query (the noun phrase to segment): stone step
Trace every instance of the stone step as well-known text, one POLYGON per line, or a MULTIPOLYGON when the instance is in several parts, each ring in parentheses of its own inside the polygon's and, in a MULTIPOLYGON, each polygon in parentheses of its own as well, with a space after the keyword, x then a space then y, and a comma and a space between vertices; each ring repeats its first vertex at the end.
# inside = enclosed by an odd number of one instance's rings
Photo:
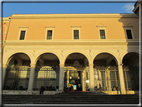
POLYGON ((93 93, 73 93, 70 92, 66 93, 62 93, 54 95, 4 95, 2 96, 2 100, 3 104, 138 104, 139 102, 139 96, 135 95, 100 95, 93 93))

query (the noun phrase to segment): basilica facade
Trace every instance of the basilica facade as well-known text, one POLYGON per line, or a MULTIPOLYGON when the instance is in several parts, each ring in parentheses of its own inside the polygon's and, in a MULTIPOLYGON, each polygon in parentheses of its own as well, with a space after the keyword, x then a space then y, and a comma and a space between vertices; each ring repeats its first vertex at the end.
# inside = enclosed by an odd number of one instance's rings
POLYGON ((139 90, 139 19, 138 15, 134 14, 14 14, 9 17, 3 19, 3 87, 3 91, 28 91, 38 91, 41 86, 45 86, 45 91, 50 91, 63 92, 67 87, 69 91, 87 91, 96 92, 100 91, 109 94, 136 94, 139 90))

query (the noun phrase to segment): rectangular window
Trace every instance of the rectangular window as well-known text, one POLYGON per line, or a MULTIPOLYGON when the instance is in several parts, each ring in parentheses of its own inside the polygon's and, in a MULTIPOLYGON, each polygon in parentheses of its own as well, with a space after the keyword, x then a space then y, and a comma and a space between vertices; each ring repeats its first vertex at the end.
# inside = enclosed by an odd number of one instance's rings
POLYGON ((79 30, 74 30, 74 39, 79 39, 79 30))
POLYGON ((21 31, 20 38, 20 40, 24 40, 25 36, 25 32, 27 31, 21 31))
POLYGON ((128 39, 132 39, 132 34, 131 30, 126 30, 127 36, 128 39))
POLYGON ((100 39, 106 39, 105 34, 105 30, 100 30, 100 39))
POLYGON ((47 33, 47 39, 52 39, 52 30, 48 30, 47 33))

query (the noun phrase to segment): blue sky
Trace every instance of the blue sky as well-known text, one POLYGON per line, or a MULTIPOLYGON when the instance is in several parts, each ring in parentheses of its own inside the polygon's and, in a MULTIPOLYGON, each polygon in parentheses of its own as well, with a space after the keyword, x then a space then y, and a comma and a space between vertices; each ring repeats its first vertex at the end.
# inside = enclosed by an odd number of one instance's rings
MULTIPOLYGON (((87 0, 77 0, 82 2, 77 2, 71 3, 66 0, 63 0, 66 2, 62 3, 61 0, 51 0, 54 1, 61 1, 59 2, 47 2, 49 3, 42 2, 38 0, 23 0, 24 1, 32 1, 28 3, 17 2, 22 0, 10 0, 13 1, 18 1, 16 2, 11 3, 7 2, 3 2, 8 0, 2 0, 3 6, 2 13, 3 11, 3 17, 7 17, 10 16, 15 13, 20 14, 72 14, 79 13, 77 14, 86 13, 133 13, 132 11, 134 7, 135 1, 137 0, 125 0, 125 2, 124 4, 124 0, 118 0, 121 3, 115 2, 116 0, 109 0, 109 1, 108 3, 104 2, 100 3, 96 1, 103 1, 101 0, 89 0, 92 1, 94 1, 94 3, 92 2, 91 3, 87 2, 87 0), (113 3, 109 2, 112 1, 113 2, 115 3, 113 3), (85 1, 86 1, 85 3, 82 3, 85 1), (38 1, 38 3, 35 2, 38 1)), ((48 0, 41 0, 44 1, 50 1, 48 0)), ((108 1, 108 0, 102 0, 104 1, 108 1)), ((72 1, 74 0, 69 0, 72 1)))

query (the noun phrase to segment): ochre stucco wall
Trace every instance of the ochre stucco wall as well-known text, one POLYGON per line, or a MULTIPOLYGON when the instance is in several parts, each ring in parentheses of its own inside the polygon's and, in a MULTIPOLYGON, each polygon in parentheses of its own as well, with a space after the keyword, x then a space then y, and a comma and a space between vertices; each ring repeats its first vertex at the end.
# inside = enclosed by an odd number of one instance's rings
POLYGON ((136 39, 138 39, 138 19, 137 17, 129 18, 131 17, 125 18, 127 17, 122 18, 120 17, 116 17, 106 18, 108 17, 96 18, 98 17, 93 18, 89 17, 85 18, 81 17, 82 18, 74 18, 76 17, 71 18, 69 17, 65 18, 61 17, 59 18, 53 17, 55 18, 21 18, 17 19, 11 18, 10 27, 7 40, 18 40, 19 38, 19 27, 24 26, 28 26, 26 37, 26 40, 46 40, 46 30, 45 26, 55 26, 54 31, 53 40, 62 39, 73 39, 72 34, 72 27, 70 26, 80 26, 80 39, 99 39, 99 31, 97 26, 106 26, 106 33, 107 39, 126 39, 125 34, 125 32, 123 26, 132 26, 134 37, 136 39))

